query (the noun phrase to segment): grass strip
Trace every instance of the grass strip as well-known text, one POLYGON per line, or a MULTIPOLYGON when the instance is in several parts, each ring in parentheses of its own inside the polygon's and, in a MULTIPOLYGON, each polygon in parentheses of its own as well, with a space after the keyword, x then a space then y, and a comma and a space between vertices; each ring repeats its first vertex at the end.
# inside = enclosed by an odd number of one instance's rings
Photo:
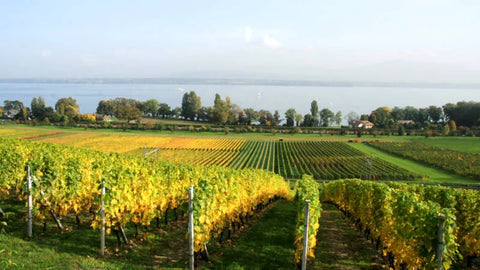
POLYGON ((246 230, 241 236, 239 240, 224 248, 222 257, 212 257, 212 269, 294 269, 294 234, 296 218, 296 208, 293 201, 289 201, 281 200, 274 205, 264 216, 251 227, 246 230))

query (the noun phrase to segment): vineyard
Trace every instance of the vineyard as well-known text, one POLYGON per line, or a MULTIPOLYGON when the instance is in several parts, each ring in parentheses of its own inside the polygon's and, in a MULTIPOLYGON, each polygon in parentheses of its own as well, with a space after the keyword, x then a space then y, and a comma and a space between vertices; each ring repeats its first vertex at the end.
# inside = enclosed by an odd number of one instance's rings
POLYGON ((0 193, 3 199, 9 196, 25 199, 26 166, 30 164, 33 177, 36 181, 37 188, 33 188, 34 219, 43 223, 52 211, 58 216, 76 215, 77 220, 94 212, 94 217, 90 227, 98 229, 100 225, 99 215, 95 215, 100 206, 100 182, 104 180, 107 192, 104 198, 107 232, 121 228, 129 223, 147 226, 154 220, 163 217, 168 210, 178 208, 188 200, 187 188, 192 185, 197 187, 196 194, 195 251, 204 250, 204 244, 212 237, 216 237, 221 230, 231 228, 235 223, 252 214, 258 205, 265 205, 275 198, 289 198, 289 188, 282 178, 272 173, 260 170, 234 170, 226 168, 183 165, 111 153, 107 154, 102 152, 43 143, 4 139, 0 139, 0 172, 0 193))
POLYGON ((480 179, 480 154, 467 153, 430 146, 420 142, 379 142, 370 144, 372 146, 378 149, 423 163, 431 165, 434 167, 443 169, 456 174, 469 177, 476 179, 480 179))
POLYGON ((438 240, 437 230, 440 223, 444 223, 443 267, 448 270, 454 261, 471 258, 480 254, 480 225, 478 218, 480 211, 480 193, 476 191, 436 187, 424 187, 419 185, 393 184, 386 184, 354 180, 342 180, 325 184, 322 190, 322 200, 333 202, 339 206, 365 233, 377 246, 382 246, 384 255, 389 257, 391 266, 400 267, 433 269, 438 263, 437 246, 438 240), (444 219, 438 218, 441 213, 444 219))
POLYGON ((370 173, 371 179, 378 180, 391 179, 414 180, 424 178, 421 176, 400 168, 397 166, 377 158, 371 158, 371 166, 365 162, 369 159, 361 152, 342 142, 310 141, 252 141, 247 142, 240 151, 239 156, 228 166, 236 169, 251 168, 269 170, 288 178, 294 178, 299 179, 304 174, 312 175, 316 179, 327 179, 360 178, 367 179, 370 173))
POLYGON ((147 155, 156 159, 196 165, 229 167, 235 169, 261 169, 274 172, 284 177, 298 179, 304 174, 312 175, 315 179, 330 180, 349 178, 355 178, 379 180, 417 180, 426 178, 378 158, 371 158, 343 142, 327 141, 291 141, 199 138, 141 136, 84 134, 74 134, 58 137, 41 138, 40 141, 56 143, 97 150, 105 152, 113 152, 137 155, 147 155))
POLYGON ((290 178, 300 178, 301 175, 306 174, 312 175, 316 179, 330 179, 357 178, 368 179, 370 173, 370 178, 375 180, 394 179, 410 180, 421 179, 424 177, 400 168, 397 166, 376 158, 371 158, 371 165, 366 163, 367 157, 361 152, 342 142, 321 142, 307 141, 295 142, 291 142, 278 142, 276 146, 277 152, 277 164, 275 172, 290 178))
MULTIPOLYGON (((308 241, 308 258, 313 261, 323 202, 334 203, 364 233, 389 261, 390 267, 432 269, 438 264, 438 227, 444 225, 442 265, 446 269, 463 260, 468 261, 480 255, 480 195, 478 191, 393 182, 385 183, 356 180, 341 180, 319 185, 314 179, 371 178, 375 180, 418 179, 422 177, 379 159, 368 157, 346 143, 330 141, 272 140, 260 140, 97 134, 93 133, 60 134, 55 132, 31 134, 25 132, 20 135, 23 140, 0 138, 0 202, 25 201, 28 191, 25 187, 28 164, 34 183, 32 191, 34 215, 37 229, 54 215, 60 220, 67 219, 86 224, 95 231, 101 227, 101 202, 103 198, 107 234, 116 235, 119 243, 124 228, 137 228, 147 227, 164 219, 166 225, 168 214, 187 207, 189 186, 194 186, 195 194, 193 202, 195 252, 197 258, 208 258, 207 247, 215 247, 234 231, 241 231, 245 223, 278 198, 293 199, 297 218, 292 243, 292 263, 299 265, 303 250, 305 218, 305 199, 310 201, 308 241), (284 177, 300 179, 292 192, 284 177), (102 197, 100 185, 105 182, 106 194, 102 197)), ((476 154, 454 152, 447 155, 442 149, 403 142, 399 143, 375 143, 374 146, 394 149, 393 154, 406 145, 406 152, 428 155, 440 166, 442 158, 435 155, 453 159, 452 164, 462 161, 477 166, 476 154)), ((5 137, 18 138, 12 130, 3 132, 5 137)), ((66 235, 72 228, 58 226, 66 235)), ((1 224, 0 231, 9 226, 1 224)), ((183 235, 177 241, 186 241, 183 235)), ((469 173, 473 168, 464 166, 469 173)))

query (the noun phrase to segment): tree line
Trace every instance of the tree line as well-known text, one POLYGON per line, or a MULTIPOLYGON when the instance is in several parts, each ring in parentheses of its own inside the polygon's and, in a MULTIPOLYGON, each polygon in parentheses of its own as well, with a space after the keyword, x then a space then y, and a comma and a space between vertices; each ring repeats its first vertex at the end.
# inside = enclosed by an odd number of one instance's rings
POLYGON ((8 100, 4 100, 4 106, 0 108, 0 115, 4 118, 14 120, 34 120, 44 122, 69 122, 76 121, 91 120, 91 116, 87 114, 83 115, 79 113, 80 108, 75 99, 70 97, 66 98, 60 98, 56 103, 54 108, 49 106, 47 108, 45 101, 42 97, 32 99, 30 107, 24 106, 24 104, 17 100, 12 101, 8 100))
POLYGON ((222 99, 219 93, 215 95, 213 106, 203 106, 201 97, 193 91, 184 93, 180 107, 173 108, 166 103, 162 103, 155 99, 150 99, 145 101, 123 98, 117 98, 99 101, 95 114, 79 114, 80 108, 76 100, 71 97, 58 99, 54 107, 46 107, 43 97, 33 98, 29 108, 17 100, 13 101, 5 100, 4 106, 0 108, 0 114, 4 118, 15 120, 33 120, 41 122, 58 122, 69 123, 86 121, 91 122, 102 120, 104 116, 114 117, 129 122, 133 120, 139 120, 143 117, 160 118, 166 119, 171 118, 210 123, 220 125, 250 125, 277 126, 281 125, 289 127, 327 127, 335 125, 339 126, 344 118, 351 126, 356 121, 370 121, 379 129, 392 129, 400 125, 406 128, 428 128, 433 125, 452 128, 452 124, 472 128, 480 125, 480 102, 466 102, 448 103, 441 107, 431 106, 424 108, 416 108, 408 105, 404 108, 396 107, 392 109, 388 107, 380 107, 367 114, 359 115, 353 111, 342 117, 342 111, 334 112, 327 108, 319 109, 318 102, 314 99, 310 104, 309 113, 303 115, 296 112, 295 108, 289 108, 282 116, 277 109, 273 112, 264 109, 242 108, 236 104, 228 97, 222 99))
POLYGON ((135 115, 143 114, 145 116, 157 118, 178 118, 193 121, 206 122, 221 125, 250 125, 255 124, 267 126, 278 126, 285 120, 284 125, 291 127, 295 126, 314 127, 322 126, 326 127, 335 124, 340 125, 342 118, 342 114, 339 110, 336 114, 327 108, 325 108, 319 111, 317 101, 312 101, 311 113, 304 115, 297 113, 295 109, 291 108, 286 111, 283 119, 278 110, 272 112, 264 109, 256 110, 252 108, 243 108, 233 103, 229 97, 222 99, 219 93, 216 93, 213 106, 202 106, 202 100, 193 90, 183 95, 181 107, 177 107, 173 109, 166 103, 160 103, 154 99, 150 99, 144 102, 137 101, 132 99, 118 98, 100 101, 96 113, 122 118, 118 113, 119 109, 127 103, 136 111, 135 115))
POLYGON ((453 123, 457 125, 471 128, 480 125, 480 102, 469 101, 471 102, 460 101, 455 104, 451 103, 447 103, 441 107, 433 106, 422 108, 417 108, 410 106, 406 106, 405 108, 395 107, 392 109, 388 107, 380 107, 373 111, 368 115, 365 114, 360 116, 360 120, 367 120, 375 124, 376 127, 381 128, 390 128, 400 121, 406 123, 405 125, 410 128, 427 128, 433 125, 444 126, 453 123))

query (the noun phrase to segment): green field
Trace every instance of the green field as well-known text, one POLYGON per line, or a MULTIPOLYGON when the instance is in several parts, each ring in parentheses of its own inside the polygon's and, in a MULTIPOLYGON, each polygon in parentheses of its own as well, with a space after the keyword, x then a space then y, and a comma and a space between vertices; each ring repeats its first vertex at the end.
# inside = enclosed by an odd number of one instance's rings
POLYGON ((352 144, 351 146, 363 152, 368 155, 372 155, 376 157, 384 160, 394 164, 400 167, 408 170, 413 171, 421 175, 425 175, 429 177, 429 181, 441 183, 451 183, 474 184, 480 184, 480 181, 447 172, 443 170, 436 168, 407 159, 399 157, 395 155, 387 153, 383 151, 376 149, 365 144, 352 144))
POLYGON ((480 138, 472 137, 431 137, 427 139, 419 137, 414 137, 410 139, 413 141, 418 141, 426 144, 431 146, 438 147, 446 149, 469 153, 480 153, 480 138))

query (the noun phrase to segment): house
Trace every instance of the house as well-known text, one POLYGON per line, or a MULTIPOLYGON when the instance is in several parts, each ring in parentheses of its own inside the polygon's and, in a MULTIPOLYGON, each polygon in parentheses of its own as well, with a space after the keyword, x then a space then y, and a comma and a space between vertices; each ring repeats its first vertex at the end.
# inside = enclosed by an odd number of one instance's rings
POLYGON ((111 120, 110 116, 101 114, 95 114, 95 117, 97 121, 111 122, 111 120))
POLYGON ((370 129, 374 127, 374 124, 372 122, 363 120, 356 120, 351 122, 351 126, 354 128, 366 129, 370 129))
POLYGON ((398 119, 397 124, 406 125, 412 125, 416 123, 412 120, 399 120, 398 119))

